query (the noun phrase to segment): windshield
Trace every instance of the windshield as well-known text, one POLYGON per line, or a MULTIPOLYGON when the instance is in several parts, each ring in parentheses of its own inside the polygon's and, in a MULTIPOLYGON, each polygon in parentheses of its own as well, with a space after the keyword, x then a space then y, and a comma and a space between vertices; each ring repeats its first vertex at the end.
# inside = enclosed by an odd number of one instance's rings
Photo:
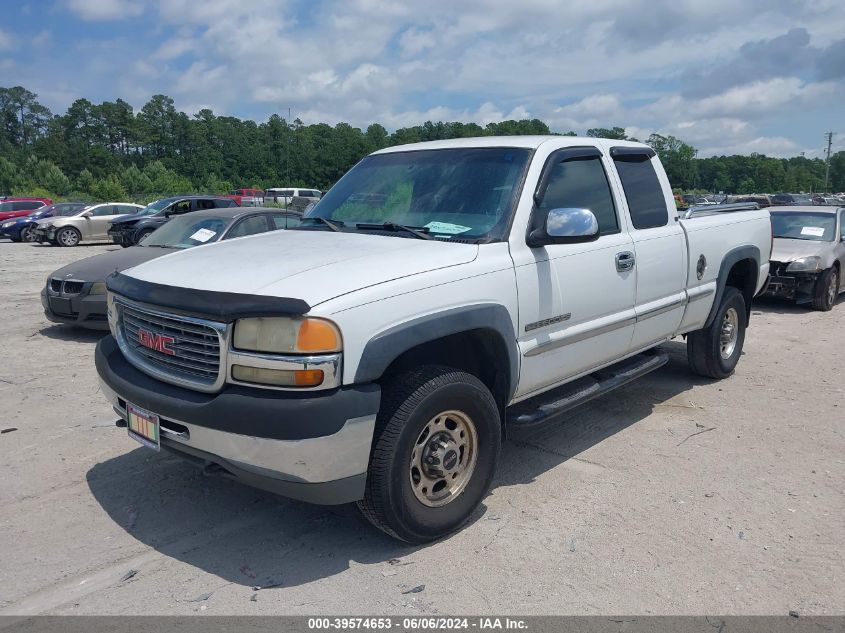
POLYGON ((185 215, 175 217, 170 221, 154 232, 141 242, 141 246, 148 247, 159 247, 188 248, 202 244, 214 242, 218 240, 230 222, 232 218, 211 216, 195 217, 185 215))
POLYGON ((773 235, 776 238, 808 240, 813 241, 833 241, 835 232, 836 218, 834 214, 815 213, 773 212, 771 216, 773 235))
POLYGON ((462 148, 391 153, 367 156, 329 190, 307 217, 317 216, 342 225, 342 230, 356 230, 356 224, 377 224, 392 223, 427 229, 432 236, 444 239, 501 240, 507 229, 524 171, 529 161, 530 151, 522 148, 462 148))
POLYGON ((153 202, 148 205, 144 208, 138 211, 137 215, 151 215, 156 213, 164 209, 170 205, 173 201, 173 199, 162 199, 153 202))

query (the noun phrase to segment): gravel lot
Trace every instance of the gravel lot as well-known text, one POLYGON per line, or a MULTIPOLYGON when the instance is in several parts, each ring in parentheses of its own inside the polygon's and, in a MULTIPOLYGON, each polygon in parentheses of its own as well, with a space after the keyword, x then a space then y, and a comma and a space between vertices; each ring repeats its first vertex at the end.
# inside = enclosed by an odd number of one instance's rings
POLYGON ((723 382, 707 382, 687 372, 683 343, 670 342, 671 363, 649 377, 579 409, 566 424, 506 443, 493 491, 472 524, 446 541, 424 547, 403 546, 370 528, 350 506, 324 508, 290 501, 219 479, 209 479, 177 459, 140 447, 113 425, 115 417, 99 392, 92 356, 99 335, 48 323, 37 296, 48 273, 66 263, 113 248, 91 245, 68 249, 17 244, 0 242, 3 359, 0 384, 0 614, 481 614, 787 614, 842 614, 845 601, 845 467, 843 345, 845 300, 832 313, 815 313, 783 303, 758 303, 736 375, 723 382))

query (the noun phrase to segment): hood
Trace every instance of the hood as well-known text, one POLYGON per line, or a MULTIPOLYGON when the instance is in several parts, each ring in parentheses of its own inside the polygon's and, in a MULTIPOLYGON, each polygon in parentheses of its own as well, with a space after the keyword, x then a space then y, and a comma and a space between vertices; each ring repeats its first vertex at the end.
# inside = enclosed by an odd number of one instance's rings
POLYGON ((301 299, 313 306, 338 296, 371 286, 409 276, 473 261, 478 253, 478 245, 356 233, 293 230, 271 232, 245 238, 224 241, 178 253, 161 260, 149 262, 132 269, 127 274, 135 278, 159 284, 205 290, 301 299))
POLYGON ((86 258, 63 267, 52 273, 51 277, 68 278, 89 282, 104 281, 107 276, 116 271, 120 272, 126 269, 179 250, 174 248, 158 248, 136 246, 128 248, 117 250, 86 258))
POLYGON ((121 224, 125 224, 138 221, 144 218, 149 218, 156 217, 159 215, 157 214, 135 214, 123 215, 119 216, 111 221, 112 225, 121 224))
POLYGON ((773 248, 770 260, 784 263, 811 256, 823 256, 829 252, 833 245, 833 242, 779 238, 773 239, 773 248))

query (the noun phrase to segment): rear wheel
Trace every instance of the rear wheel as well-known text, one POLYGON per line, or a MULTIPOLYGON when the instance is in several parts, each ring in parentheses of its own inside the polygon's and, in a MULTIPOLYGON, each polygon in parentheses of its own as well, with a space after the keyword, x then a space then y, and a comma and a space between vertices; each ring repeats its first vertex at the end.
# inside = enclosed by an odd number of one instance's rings
POLYGON ((81 240, 81 235, 79 231, 72 227, 64 227, 57 232, 56 237, 56 241, 60 246, 69 247, 77 246, 81 240))
POLYGON ((722 379, 732 374, 742 353, 747 319, 745 301, 741 292, 736 287, 727 287, 713 322, 709 327, 690 333, 687 338, 688 363, 695 373, 709 378, 722 379))
POLYGON ((447 367, 427 366, 401 374, 385 386, 368 473, 365 497, 358 504, 364 516, 377 527, 393 537, 412 543, 429 542, 450 534, 466 522, 487 494, 498 462, 501 440, 501 425, 498 407, 486 386, 473 375, 447 367))
POLYGON ((817 280, 813 295, 812 306, 814 310, 823 311, 830 311, 835 304, 839 293, 839 270, 834 266, 822 273, 817 280))

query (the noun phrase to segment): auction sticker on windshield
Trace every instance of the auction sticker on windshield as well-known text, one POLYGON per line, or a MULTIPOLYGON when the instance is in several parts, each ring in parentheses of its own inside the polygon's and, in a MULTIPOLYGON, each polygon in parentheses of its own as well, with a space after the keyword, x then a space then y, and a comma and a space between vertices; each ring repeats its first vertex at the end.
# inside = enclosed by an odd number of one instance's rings
POLYGON ((153 449, 157 451, 160 450, 160 431, 159 416, 150 412, 139 408, 127 403, 127 418, 128 432, 129 436, 143 445, 153 449))
POLYGON ((470 230, 473 228, 460 225, 448 223, 434 221, 425 225, 425 228, 429 229, 429 232, 441 234, 459 234, 470 230))
POLYGON ((201 228, 191 235, 189 239, 190 239, 204 243, 216 235, 216 232, 205 228, 201 228))
POLYGON ((825 229, 821 227, 813 227, 803 226, 801 232, 802 235, 806 235, 818 237, 824 237, 825 229))

